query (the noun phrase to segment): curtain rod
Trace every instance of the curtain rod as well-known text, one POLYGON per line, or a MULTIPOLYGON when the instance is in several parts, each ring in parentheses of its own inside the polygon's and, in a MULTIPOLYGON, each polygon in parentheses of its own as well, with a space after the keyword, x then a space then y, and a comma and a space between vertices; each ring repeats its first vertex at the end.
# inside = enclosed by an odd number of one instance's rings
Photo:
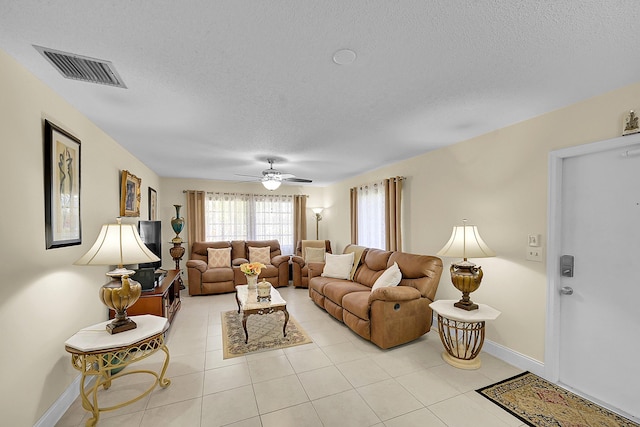
POLYGON ((262 196, 271 196, 269 195, 278 196, 299 196, 310 197, 309 195, 293 194, 266 194, 250 193, 246 193, 224 192, 206 191, 202 190, 183 190, 182 193, 184 194, 190 191, 202 191, 205 193, 215 193, 225 195, 234 195, 251 196, 255 195, 262 196))

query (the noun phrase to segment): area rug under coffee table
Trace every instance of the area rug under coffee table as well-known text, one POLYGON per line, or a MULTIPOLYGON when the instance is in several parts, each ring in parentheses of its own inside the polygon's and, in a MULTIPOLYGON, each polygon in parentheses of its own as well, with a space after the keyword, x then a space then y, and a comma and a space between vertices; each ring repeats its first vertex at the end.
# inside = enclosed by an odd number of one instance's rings
POLYGON ((250 316, 247 320, 247 326, 249 341, 245 345, 245 336, 242 324, 242 315, 234 310, 222 313, 223 358, 226 359, 241 356, 249 353, 283 348, 312 343, 311 339, 292 316, 289 316, 289 320, 286 326, 286 336, 283 335, 284 312, 279 312, 263 315, 250 316))
POLYGON ((558 427, 578 426, 585 427, 640 427, 640 425, 616 414, 528 372, 516 376, 475 391, 509 412, 530 426, 539 427, 553 426, 558 427))

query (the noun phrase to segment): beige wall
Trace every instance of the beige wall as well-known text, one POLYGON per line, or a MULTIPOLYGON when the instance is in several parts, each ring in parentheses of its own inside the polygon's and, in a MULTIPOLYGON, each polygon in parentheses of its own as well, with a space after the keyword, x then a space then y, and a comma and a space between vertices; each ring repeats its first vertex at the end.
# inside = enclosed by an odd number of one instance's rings
MULTIPOLYGON (((0 320, 2 335, 0 357, 0 424, 10 426, 32 426, 61 395, 79 374, 71 366, 69 354, 64 350, 64 342, 79 329, 107 319, 106 307, 98 300, 98 288, 106 282, 106 267, 83 267, 71 265, 93 244, 103 223, 114 222, 119 213, 119 171, 125 168, 142 179, 142 218, 147 218, 147 187, 159 188, 159 177, 151 171, 92 123, 14 61, 4 51, 0 51, 0 137, 2 147, 2 157, 0 197, 2 201, 3 274, 1 283, 0 320), (81 205, 82 245, 46 250, 44 220, 43 125, 45 117, 81 140, 81 205)), ((125 222, 137 223, 137 218, 127 218, 125 222)), ((121 90, 105 87, 105 92, 121 90)), ((77 83, 79 90, 86 83, 77 83)), ((160 193, 159 204, 164 203, 160 193)))
MULTIPOLYGON (((322 207, 324 202, 322 188, 317 187, 283 184, 279 189, 273 192, 268 191, 258 182, 234 182, 194 179, 162 178, 161 183, 161 190, 163 194, 163 201, 158 210, 159 219, 168 225, 172 217, 175 217, 175 211, 174 204, 183 205, 182 214, 186 219, 186 195, 183 190, 195 190, 213 192, 224 192, 262 194, 285 194, 289 195, 304 194, 308 195, 307 204, 307 238, 315 240, 315 216, 311 210, 312 207, 322 207)), ((165 249, 163 245, 163 267, 168 268, 175 267, 168 252, 171 244, 167 244, 165 249)), ((163 227, 163 241, 169 242, 176 235, 172 231, 170 226, 163 227)), ((324 222, 320 222, 319 233, 320 239, 324 239, 327 232, 324 222)), ((180 236, 185 240, 188 238, 188 222, 180 236)), ((188 250, 182 260, 188 260, 188 250)), ((184 269, 184 263, 180 264, 184 269)))
MULTIPOLYGON (((325 191, 327 211, 325 217, 330 224, 329 237, 339 251, 349 242, 349 187, 383 178, 399 175, 407 177, 404 193, 404 251, 433 255, 448 241, 452 226, 460 224, 463 217, 477 225, 486 243, 498 254, 496 258, 473 260, 485 270, 482 286, 471 296, 474 301, 491 305, 502 312, 500 318, 487 324, 487 339, 539 361, 543 362, 546 306, 546 264, 524 260, 528 234, 541 234, 546 248, 547 218, 548 152, 559 148, 607 139, 620 135, 623 117, 629 109, 639 108, 640 88, 639 83, 461 143, 394 164, 329 187, 325 191)), ((460 295, 450 282, 449 272, 445 270, 437 294, 437 299, 459 299, 460 295)), ((452 259, 445 259, 445 266, 450 265, 452 259)))
MULTIPOLYGON (((0 136, 4 153, 1 174, 3 257, 6 268, 1 284, 0 317, 3 335, 0 357, 0 411, 4 425, 33 425, 76 378, 62 343, 80 328, 106 319, 106 310, 97 297, 98 288, 105 282, 106 267, 73 267, 72 263, 92 245, 101 225, 118 216, 119 170, 126 169, 142 178, 142 220, 147 218, 147 186, 158 190, 159 218, 166 224, 174 214, 173 204, 185 204, 183 189, 214 191, 253 192, 262 191, 259 184, 236 184, 199 180, 161 179, 0 50, 0 136), (44 250, 43 121, 46 117, 82 140, 82 246, 44 250)), ((619 136, 622 118, 626 110, 639 107, 640 83, 456 145, 419 156, 325 188, 283 186, 281 192, 310 194, 308 207, 325 206, 319 237, 330 239, 335 251, 341 251, 349 241, 349 187, 376 179, 398 175, 405 175, 404 250, 434 255, 449 238, 451 227, 466 217, 478 226, 486 242, 497 252, 498 257, 480 260, 486 274, 481 288, 471 296, 475 300, 492 305, 504 313, 487 327, 489 339, 537 360, 543 360, 546 281, 545 264, 524 261, 528 233, 547 235, 547 155, 550 150, 619 136)), ((441 281, 438 298, 459 298, 446 273, 441 281)), ((308 211, 309 236, 315 235, 315 219, 308 211)), ((163 250, 164 265, 169 268, 168 243, 163 250)), ((164 240, 168 242, 173 234, 164 226, 164 240)))

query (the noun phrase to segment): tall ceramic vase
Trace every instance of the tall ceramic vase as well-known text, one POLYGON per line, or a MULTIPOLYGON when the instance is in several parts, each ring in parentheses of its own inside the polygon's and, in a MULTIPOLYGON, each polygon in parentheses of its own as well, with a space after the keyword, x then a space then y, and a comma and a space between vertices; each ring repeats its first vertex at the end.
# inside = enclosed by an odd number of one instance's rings
POLYGON ((173 243, 181 243, 182 239, 178 236, 183 229, 185 223, 184 218, 180 217, 180 210, 183 205, 174 205, 176 212, 176 216, 171 219, 171 225, 176 235, 172 240, 173 243))
POLYGON ((248 289, 253 289, 254 291, 257 287, 258 275, 249 275, 245 274, 245 275, 247 279, 248 289))

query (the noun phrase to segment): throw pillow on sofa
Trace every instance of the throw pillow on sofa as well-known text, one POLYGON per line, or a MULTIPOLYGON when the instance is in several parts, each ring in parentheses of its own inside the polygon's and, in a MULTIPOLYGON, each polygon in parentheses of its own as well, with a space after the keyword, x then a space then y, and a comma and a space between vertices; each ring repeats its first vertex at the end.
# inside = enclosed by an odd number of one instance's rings
POLYGON ((225 248, 207 248, 208 262, 208 268, 212 268, 231 267, 231 247, 225 248))
POLYGON ((252 263, 256 262, 261 263, 265 265, 271 265, 270 251, 271 252, 269 245, 265 247, 248 247, 249 255, 249 262, 252 263))
POLYGON ((377 279, 372 287, 372 291, 378 288, 383 287, 390 287, 397 286, 400 282, 402 278, 402 274, 396 262, 392 266, 386 269, 381 276, 377 279))
POLYGON ((350 274, 353 264, 354 257, 353 253, 345 254, 333 254, 325 253, 325 265, 321 276, 326 277, 342 279, 349 279, 350 274))
POLYGON ((313 262, 325 262, 325 248, 320 248, 306 247, 304 257, 306 263, 313 262))

